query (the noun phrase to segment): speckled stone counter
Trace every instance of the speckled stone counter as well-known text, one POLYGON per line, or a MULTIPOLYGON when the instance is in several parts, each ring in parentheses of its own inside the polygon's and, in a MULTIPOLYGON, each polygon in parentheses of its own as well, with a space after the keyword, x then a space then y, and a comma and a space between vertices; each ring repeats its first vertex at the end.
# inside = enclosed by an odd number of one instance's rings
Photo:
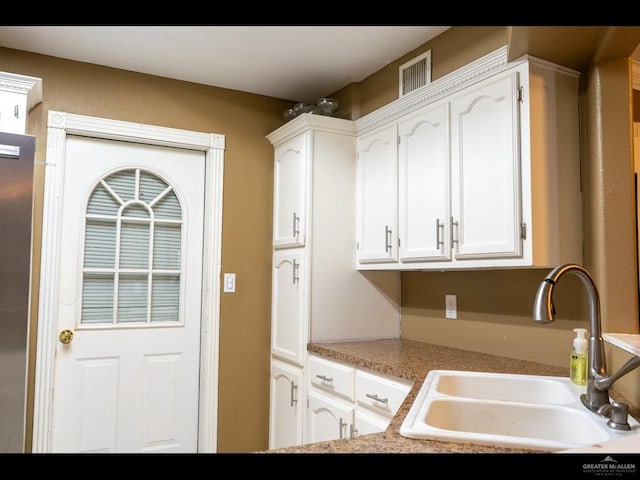
MULTIPOLYGON (((337 440, 269 450, 264 453, 439 453, 535 453, 530 450, 515 449, 431 440, 412 439, 401 436, 399 432, 402 423, 422 385, 424 379, 431 370, 461 370, 540 375, 569 376, 569 369, 565 368, 441 346, 414 341, 398 339, 363 341, 320 344, 308 344, 308 351, 328 358, 346 362, 356 366, 413 381, 414 385, 385 432, 366 435, 353 439, 337 440)), ((630 407, 630 413, 637 418, 637 411, 630 407)), ((623 399, 612 392, 612 397, 623 399)))

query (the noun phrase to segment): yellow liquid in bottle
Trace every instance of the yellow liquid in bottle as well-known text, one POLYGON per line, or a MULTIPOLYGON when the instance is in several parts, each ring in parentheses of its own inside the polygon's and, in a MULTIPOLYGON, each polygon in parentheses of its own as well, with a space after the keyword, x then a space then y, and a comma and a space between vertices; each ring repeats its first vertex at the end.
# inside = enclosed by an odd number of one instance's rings
POLYGON ((570 378, 573 383, 582 386, 586 386, 587 382, 587 358, 586 354, 574 353, 571 354, 570 367, 570 378))

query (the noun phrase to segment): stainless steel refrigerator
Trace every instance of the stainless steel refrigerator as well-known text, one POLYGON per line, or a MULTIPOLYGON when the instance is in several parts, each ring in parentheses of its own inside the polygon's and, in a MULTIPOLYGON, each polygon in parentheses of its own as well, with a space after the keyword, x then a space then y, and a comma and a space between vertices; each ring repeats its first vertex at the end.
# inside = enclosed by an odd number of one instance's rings
POLYGON ((24 452, 28 347, 28 334, 31 273, 33 185, 35 137, 31 136, 0 132, 0 453, 19 453, 24 452))

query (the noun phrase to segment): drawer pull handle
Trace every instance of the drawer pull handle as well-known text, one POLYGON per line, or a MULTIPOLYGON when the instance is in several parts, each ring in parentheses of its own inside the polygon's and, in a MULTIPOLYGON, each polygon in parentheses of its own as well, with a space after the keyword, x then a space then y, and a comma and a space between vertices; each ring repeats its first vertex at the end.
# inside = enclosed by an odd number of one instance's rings
POLYGON ((383 398, 379 397, 375 394, 366 394, 366 397, 370 398, 378 402, 382 403, 386 405, 388 404, 388 398, 383 398))
POLYGON ((326 382, 332 383, 333 379, 332 377, 327 377, 323 375, 317 374, 316 377, 326 382))

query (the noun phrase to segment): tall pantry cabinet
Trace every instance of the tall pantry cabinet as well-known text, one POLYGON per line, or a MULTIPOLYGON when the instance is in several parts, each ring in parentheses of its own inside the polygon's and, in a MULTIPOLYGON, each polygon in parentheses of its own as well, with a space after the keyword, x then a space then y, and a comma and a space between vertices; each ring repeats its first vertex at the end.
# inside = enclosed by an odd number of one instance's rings
POLYGON ((356 194, 356 131, 353 121, 307 113, 295 118, 267 136, 274 147, 273 257, 272 268, 270 422, 269 449, 304 444, 307 405, 308 365, 307 343, 382 338, 398 338, 400 334, 400 312, 398 272, 381 272, 392 279, 380 277, 378 272, 360 272, 356 270, 355 250, 356 194))

